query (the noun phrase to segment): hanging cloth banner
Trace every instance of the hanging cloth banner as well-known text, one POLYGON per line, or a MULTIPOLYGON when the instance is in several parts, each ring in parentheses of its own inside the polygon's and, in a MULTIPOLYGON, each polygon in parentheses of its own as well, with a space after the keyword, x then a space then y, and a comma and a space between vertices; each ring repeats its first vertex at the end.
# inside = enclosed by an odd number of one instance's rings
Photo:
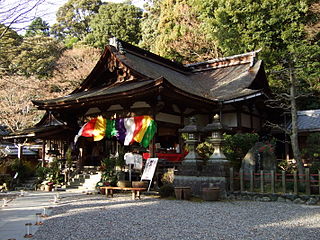
POLYGON ((112 139, 112 137, 117 135, 117 132, 115 124, 115 120, 106 120, 106 137, 110 139, 111 137, 112 139))
POLYGON ((94 139, 94 141, 99 141, 104 138, 105 134, 106 126, 106 119, 102 118, 104 117, 99 116, 99 117, 92 119, 84 125, 83 126, 75 137, 74 142, 76 143, 78 139, 80 136, 89 137, 93 137, 94 139))
POLYGON ((126 118, 122 118, 114 120, 105 119, 99 115, 99 117, 92 119, 84 125, 79 131, 74 140, 75 144, 80 136, 87 137, 93 137, 93 141, 99 141, 106 137, 109 139, 113 137, 116 137, 118 141, 127 146, 132 143, 136 142, 140 143, 143 147, 147 148, 155 133, 157 128, 156 123, 150 116, 141 116, 126 118))
POLYGON ((135 125, 136 127, 134 117, 130 117, 132 118, 125 118, 124 121, 124 125, 126 129, 126 136, 124 141, 124 145, 127 146, 130 144, 133 139, 134 134, 135 130, 135 125))

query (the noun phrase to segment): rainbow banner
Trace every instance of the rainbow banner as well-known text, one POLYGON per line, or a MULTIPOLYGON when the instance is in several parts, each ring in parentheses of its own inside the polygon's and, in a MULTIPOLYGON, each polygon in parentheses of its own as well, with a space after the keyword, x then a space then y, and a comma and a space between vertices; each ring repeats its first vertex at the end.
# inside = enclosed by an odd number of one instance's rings
POLYGON ((89 137, 93 137, 94 141, 99 141, 104 138, 106 129, 106 119, 102 118, 104 117, 99 116, 99 117, 92 119, 84 125, 83 126, 75 137, 75 144, 80 136, 89 137))
POLYGON ((113 137, 116 137, 118 141, 127 146, 135 142, 139 143, 146 148, 152 140, 157 128, 156 123, 150 116, 139 116, 127 118, 122 118, 114 120, 104 119, 101 115, 99 117, 92 119, 88 122, 82 126, 74 140, 75 144, 80 136, 87 137, 93 137, 93 141, 100 141, 105 137, 109 139, 113 137))

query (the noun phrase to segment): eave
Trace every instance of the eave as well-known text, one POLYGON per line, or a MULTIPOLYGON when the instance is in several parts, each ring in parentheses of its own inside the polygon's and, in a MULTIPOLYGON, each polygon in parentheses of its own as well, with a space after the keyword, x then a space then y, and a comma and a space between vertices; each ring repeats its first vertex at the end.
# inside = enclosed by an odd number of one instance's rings
MULTIPOLYGON (((215 105, 218 101, 211 100, 205 97, 202 97, 180 89, 172 84, 164 78, 160 78, 156 80, 150 80, 145 84, 139 87, 125 91, 101 95, 95 95, 94 91, 90 91, 88 97, 81 96, 81 98, 69 100, 67 98, 64 102, 61 97, 56 101, 52 100, 48 101, 32 101, 37 106, 39 110, 63 110, 83 107, 88 106, 92 106, 104 104, 112 102, 117 102, 121 101, 131 102, 137 99, 145 97, 153 97, 160 94, 167 95, 168 97, 173 96, 174 99, 186 99, 198 102, 198 104, 215 105)), ((126 83, 122 83, 119 87, 122 87, 126 83)), ((99 89, 98 88, 97 93, 103 90, 99 89)), ((117 88, 117 85, 112 87, 117 88)), ((72 97, 72 93, 71 95, 68 97, 72 97)))
POLYGON ((8 140, 13 139, 26 138, 47 139, 53 139, 58 135, 68 136, 69 135, 65 133, 68 132, 74 132, 74 130, 64 125, 61 125, 57 126, 48 126, 31 128, 25 129, 21 131, 14 132, 8 135, 3 137, 3 139, 8 140))

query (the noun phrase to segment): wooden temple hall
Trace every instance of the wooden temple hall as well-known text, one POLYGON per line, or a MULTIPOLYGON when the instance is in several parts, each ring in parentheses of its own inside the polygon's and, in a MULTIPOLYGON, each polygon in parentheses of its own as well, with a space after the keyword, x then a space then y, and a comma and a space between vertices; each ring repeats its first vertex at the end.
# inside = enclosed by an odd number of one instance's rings
MULTIPOLYGON (((157 128, 154 137, 146 148, 137 143, 129 144, 124 151, 135 151, 170 161, 182 161, 184 156, 184 143, 179 130, 185 127, 189 122, 189 117, 195 117, 199 129, 212 122, 212 117, 216 114, 220 115, 221 123, 231 132, 259 132, 268 116, 268 110, 263 103, 270 93, 262 61, 257 59, 257 51, 229 57, 184 65, 161 57, 120 40, 113 38, 105 49, 99 61, 85 80, 73 92, 66 96, 54 99, 33 101, 39 110, 45 110, 47 113, 42 121, 36 127, 33 133, 35 137, 39 136, 43 139, 51 139, 55 141, 60 137, 63 142, 70 145, 74 144, 74 137, 82 126, 91 119, 100 116, 106 119, 115 119, 139 116, 150 116, 156 123, 157 128)), ((92 138, 80 137, 75 147, 82 150, 79 160, 80 165, 88 165, 97 164, 107 154, 118 150, 116 137, 100 139, 94 142, 92 138)), ((65 151, 66 147, 60 147, 61 151, 65 151)))

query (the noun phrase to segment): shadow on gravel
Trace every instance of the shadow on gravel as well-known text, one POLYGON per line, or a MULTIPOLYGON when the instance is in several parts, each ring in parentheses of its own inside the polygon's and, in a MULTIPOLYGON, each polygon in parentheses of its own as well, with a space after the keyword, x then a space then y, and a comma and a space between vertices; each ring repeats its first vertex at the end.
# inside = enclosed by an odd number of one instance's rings
POLYGON ((127 239, 140 240, 185 240, 244 239, 317 239, 320 234, 320 208, 307 208, 300 205, 274 202, 226 201, 214 202, 195 202, 146 198, 134 201, 122 195, 111 198, 106 198, 102 196, 72 198, 68 199, 55 209, 52 215, 35 235, 34 239, 94 239, 98 240, 102 239, 123 240, 127 239))

